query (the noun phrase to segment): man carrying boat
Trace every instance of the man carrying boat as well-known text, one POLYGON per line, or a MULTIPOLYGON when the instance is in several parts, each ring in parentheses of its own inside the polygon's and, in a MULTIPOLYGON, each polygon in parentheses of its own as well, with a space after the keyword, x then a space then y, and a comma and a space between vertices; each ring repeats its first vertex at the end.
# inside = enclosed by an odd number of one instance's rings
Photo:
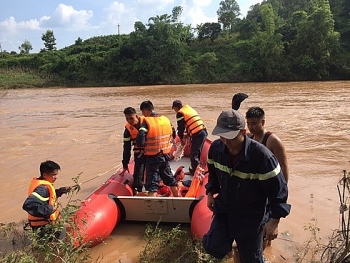
POLYGON ((124 108, 124 114, 127 122, 125 128, 123 136, 124 140, 123 147, 123 161, 122 159, 123 170, 122 174, 129 170, 128 166, 131 156, 131 149, 133 146, 134 158, 133 187, 134 195, 138 192, 142 192, 144 171, 145 157, 143 153, 143 148, 137 147, 136 143, 136 139, 140 126, 144 119, 144 117, 137 115, 135 109, 131 107, 124 108))
POLYGON ((34 231, 40 230, 40 234, 45 234, 45 231, 41 231, 43 227, 49 224, 54 224, 59 217, 60 212, 58 208, 57 198, 62 196, 62 194, 68 193, 71 189, 71 187, 62 187, 58 189, 54 188, 53 184, 56 180, 61 167, 53 161, 49 160, 41 163, 40 168, 40 178, 32 178, 28 191, 28 196, 24 202, 22 207, 28 214, 28 218, 29 224, 34 231))
POLYGON ((136 140, 137 147, 143 147, 146 158, 146 183, 145 187, 149 196, 156 196, 161 179, 165 185, 169 186, 174 196, 178 196, 178 191, 177 182, 173 176, 169 162, 170 158, 170 151, 172 146, 172 142, 174 138, 174 131, 170 121, 166 116, 156 114, 152 102, 149 101, 145 101, 140 104, 140 109, 145 116, 144 120, 141 124, 136 140))
POLYGON ((245 122, 244 116, 238 111, 231 109, 220 114, 212 134, 221 137, 211 144, 208 154, 208 165, 209 177, 206 185, 207 197, 207 205, 214 215, 209 231, 203 236, 203 246, 207 252, 217 258, 222 258, 226 255, 232 256, 232 245, 235 240, 241 262, 260 263, 264 262, 262 251, 263 239, 272 240, 277 238, 280 218, 285 217, 290 213, 290 205, 286 203, 288 196, 288 187, 277 159, 267 148, 246 135, 245 122), (269 212, 266 213, 267 200, 269 203, 269 212))
POLYGON ((177 133, 180 139, 183 146, 186 145, 186 142, 184 134, 186 130, 186 133, 189 137, 191 141, 190 154, 190 159, 191 163, 189 169, 190 174, 193 175, 196 168, 199 163, 200 165, 200 156, 203 146, 208 134, 205 126, 202 120, 198 114, 193 108, 188 105, 182 105, 182 102, 179 100, 174 100, 172 105, 172 109, 176 112, 177 126, 177 133))

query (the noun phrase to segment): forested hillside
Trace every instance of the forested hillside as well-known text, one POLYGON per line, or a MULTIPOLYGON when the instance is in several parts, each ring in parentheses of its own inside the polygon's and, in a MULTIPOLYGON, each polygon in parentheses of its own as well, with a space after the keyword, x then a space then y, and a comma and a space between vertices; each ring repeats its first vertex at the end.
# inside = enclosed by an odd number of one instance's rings
POLYGON ((97 36, 86 40, 79 38, 70 46, 59 50, 55 49, 54 32, 50 31, 42 36, 46 48, 35 54, 28 54, 25 44, 20 54, 3 52, 0 57, 0 86, 20 86, 24 84, 42 86, 66 85, 75 86, 102 86, 201 83, 263 81, 292 81, 350 79, 350 6, 347 0, 267 0, 252 7, 245 18, 239 18, 239 7, 235 0, 223 0, 218 7, 218 23, 209 22, 199 25, 187 25, 180 22, 182 7, 174 6, 172 14, 164 14, 150 17, 147 24, 137 21, 134 26, 134 31, 126 35, 97 36), (25 75, 41 80, 25 83, 16 82, 16 78, 25 75))

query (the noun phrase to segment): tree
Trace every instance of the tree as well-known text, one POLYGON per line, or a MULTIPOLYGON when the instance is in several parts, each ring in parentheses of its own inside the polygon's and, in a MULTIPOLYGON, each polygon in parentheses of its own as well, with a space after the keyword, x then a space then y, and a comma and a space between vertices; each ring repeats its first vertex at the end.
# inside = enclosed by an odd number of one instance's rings
POLYGON ((43 50, 45 51, 49 51, 56 50, 56 39, 52 30, 47 30, 46 32, 42 34, 42 38, 41 38, 44 42, 45 49, 43 50))
MULTIPOLYGON (((350 13, 350 6, 347 2, 347 0, 330 0, 330 4, 333 15, 335 22, 335 30, 339 32, 341 36, 341 43, 344 49, 346 50, 350 50, 350 25, 349 21, 350 13)), ((346 60, 349 61, 349 59, 346 60)))
POLYGON ((179 17, 180 17, 183 11, 183 7, 179 6, 175 6, 172 11, 172 22, 175 23, 179 21, 179 17))
POLYGON ((265 3, 267 4, 262 5, 260 11, 261 18, 264 31, 258 32, 252 39, 252 43, 254 43, 254 47, 255 53, 252 60, 254 61, 253 68, 260 74, 252 74, 255 75, 261 75, 261 80, 274 81, 283 80, 283 76, 286 71, 285 66, 288 64, 283 62, 283 54, 284 48, 281 34, 276 32, 276 26, 275 22, 278 18, 274 11, 273 6, 269 3, 265 3))
POLYGON ((148 24, 144 25, 139 21, 135 22, 134 27, 135 31, 130 34, 130 41, 123 44, 120 48, 119 56, 124 60, 124 68, 131 67, 126 76, 134 82, 145 84, 168 83, 173 83, 180 80, 185 58, 184 53, 187 45, 185 40, 190 37, 190 27, 185 27, 178 20, 182 11, 182 7, 174 7, 172 15, 164 14, 148 18, 148 24))
POLYGON ((339 33, 334 30, 334 21, 328 0, 319 0, 315 5, 313 9, 310 13, 304 12, 295 12, 294 15, 296 22, 294 23, 296 32, 296 36, 291 45, 291 51, 290 55, 295 68, 298 70, 299 76, 306 80, 316 80, 325 79, 329 77, 331 67, 334 63, 334 55, 338 52, 339 44, 339 33))
POLYGON ((260 12, 262 18, 262 22, 264 26, 265 32, 270 35, 273 35, 275 32, 275 20, 274 22, 275 16, 274 11, 272 5, 268 3, 262 6, 260 12))
POLYGON ((238 38, 240 40, 247 40, 253 38, 253 37, 258 31, 258 25, 250 20, 249 20, 246 18, 243 19, 238 21, 238 22, 235 26, 235 31, 239 33, 238 38))
POLYGON ((145 32, 146 30, 146 26, 140 21, 136 21, 134 25, 134 28, 135 32, 145 32))
POLYGON ((82 45, 83 44, 83 40, 79 37, 78 38, 75 42, 75 45, 82 45))
POLYGON ((23 43, 22 43, 20 47, 19 45, 20 54, 29 54, 30 50, 34 49, 33 48, 31 43, 26 38, 23 43))
POLYGON ((238 3, 234 0, 225 0, 220 2, 220 6, 217 12, 218 18, 218 22, 222 24, 223 24, 223 29, 229 29, 229 35, 237 18, 240 14, 240 9, 238 3))
POLYGON ((214 81, 216 77, 215 74, 216 73, 212 70, 214 69, 216 64, 218 61, 218 59, 215 53, 216 52, 207 52, 199 57, 198 62, 198 68, 199 74, 204 81, 209 83, 210 82, 214 81))
POLYGON ((221 27, 219 23, 208 23, 208 22, 198 27, 198 38, 201 42, 204 39, 210 39, 212 43, 218 36, 219 36, 221 31, 221 27))

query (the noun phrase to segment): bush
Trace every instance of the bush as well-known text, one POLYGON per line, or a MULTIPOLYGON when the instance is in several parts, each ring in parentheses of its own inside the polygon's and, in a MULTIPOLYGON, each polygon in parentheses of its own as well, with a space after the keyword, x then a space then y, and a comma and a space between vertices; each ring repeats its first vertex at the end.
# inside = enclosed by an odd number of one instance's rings
POLYGON ((140 263, 190 263, 196 262, 209 263, 221 262, 221 261, 205 253, 201 242, 197 240, 193 240, 188 230, 181 229, 180 225, 169 229, 168 225, 160 227, 160 221, 154 226, 148 224, 145 231, 145 235, 146 245, 144 249, 140 254, 140 263))

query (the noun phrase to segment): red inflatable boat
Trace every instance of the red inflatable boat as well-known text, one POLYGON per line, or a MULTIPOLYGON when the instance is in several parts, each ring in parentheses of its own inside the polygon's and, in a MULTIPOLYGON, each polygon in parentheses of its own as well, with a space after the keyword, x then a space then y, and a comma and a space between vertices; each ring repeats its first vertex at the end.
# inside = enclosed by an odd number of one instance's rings
MULTIPOLYGON (((207 165, 207 156, 211 141, 206 139, 201 155, 201 169, 197 169, 192 181, 190 188, 182 187, 179 191, 181 197, 163 196, 159 193, 159 197, 149 197, 144 194, 142 195, 133 196, 133 192, 131 188, 133 181, 132 175, 134 166, 133 160, 130 161, 129 168, 130 173, 125 173, 121 176, 122 167, 82 202, 79 209, 73 216, 77 228, 70 230, 76 240, 76 245, 82 244, 92 246, 99 244, 108 237, 116 226, 123 220, 133 221, 158 222, 190 223, 192 236, 200 239, 208 230, 211 222, 212 212, 207 208, 205 190, 204 186, 208 180, 207 165)), ((179 160, 172 159, 170 163, 173 171, 179 172, 188 170, 190 162, 189 157, 189 145, 185 147, 183 157, 179 160)))

